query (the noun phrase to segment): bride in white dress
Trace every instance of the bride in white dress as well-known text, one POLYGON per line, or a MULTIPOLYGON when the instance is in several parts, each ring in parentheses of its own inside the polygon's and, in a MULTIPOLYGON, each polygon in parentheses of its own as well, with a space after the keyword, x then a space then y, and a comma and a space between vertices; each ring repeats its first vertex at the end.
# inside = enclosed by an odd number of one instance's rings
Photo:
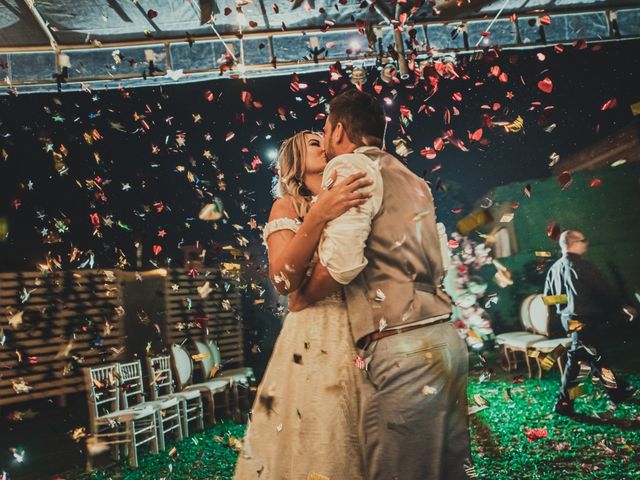
MULTIPOLYGON (((258 391, 234 478, 238 480, 252 479, 271 480, 356 480, 364 478, 358 433, 359 393, 363 378, 355 363, 357 355, 352 339, 343 293, 339 291, 301 311, 288 313, 258 391)), ((271 279, 280 293, 287 294, 296 290, 304 282, 307 270, 316 260, 315 252, 326 223, 356 206, 362 205, 371 195, 362 189, 372 184, 363 172, 352 175, 336 185, 321 185, 326 161, 320 136, 304 130, 283 143, 278 158, 279 177, 278 194, 263 233, 268 248, 271 279)))

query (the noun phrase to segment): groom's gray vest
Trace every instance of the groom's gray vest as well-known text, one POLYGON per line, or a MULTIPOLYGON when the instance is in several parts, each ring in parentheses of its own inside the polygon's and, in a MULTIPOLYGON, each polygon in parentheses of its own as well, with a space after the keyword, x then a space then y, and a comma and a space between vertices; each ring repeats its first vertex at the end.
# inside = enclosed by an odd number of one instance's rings
POLYGON ((369 264, 345 289, 348 310, 354 341, 358 341, 368 334, 384 328, 406 325, 416 321, 444 315, 451 312, 451 300, 440 287, 443 271, 439 237, 436 225, 435 208, 431 192, 424 180, 414 174, 393 156, 375 147, 358 148, 359 152, 379 162, 383 186, 383 198, 380 210, 372 221, 371 232, 366 244, 365 255, 369 264))

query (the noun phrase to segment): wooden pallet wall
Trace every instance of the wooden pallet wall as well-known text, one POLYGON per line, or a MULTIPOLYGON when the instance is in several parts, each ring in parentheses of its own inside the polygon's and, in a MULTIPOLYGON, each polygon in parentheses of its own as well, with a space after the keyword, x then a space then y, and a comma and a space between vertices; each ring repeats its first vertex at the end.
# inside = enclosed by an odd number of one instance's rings
POLYGON ((217 271, 200 271, 197 276, 190 276, 182 270, 170 270, 167 277, 165 296, 166 305, 165 318, 165 340, 168 345, 174 343, 184 344, 193 354, 193 347, 189 339, 204 340, 212 339, 216 341, 221 351, 222 363, 225 368, 244 365, 244 348, 241 294, 238 290, 238 283, 230 279, 226 280, 220 277, 217 271), (197 287, 203 287, 207 281, 212 291, 203 299, 197 287))
POLYGON ((38 272, 22 272, 0 273, 0 395, 0 406, 36 399, 84 391, 82 368, 110 361, 121 351, 125 341, 120 312, 121 296, 115 271, 78 270, 74 271, 54 271, 44 275, 38 272))

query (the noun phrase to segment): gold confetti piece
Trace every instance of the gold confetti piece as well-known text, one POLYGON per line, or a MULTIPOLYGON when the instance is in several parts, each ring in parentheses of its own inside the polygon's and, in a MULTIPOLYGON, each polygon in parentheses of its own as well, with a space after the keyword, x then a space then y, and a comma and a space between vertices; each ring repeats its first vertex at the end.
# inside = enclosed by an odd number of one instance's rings
POLYGON ((12 386, 16 394, 20 394, 27 393, 31 390, 34 389, 22 378, 21 378, 17 380, 16 379, 12 379, 12 386))
POLYGON ((9 325, 14 329, 19 327, 23 322, 23 317, 24 311, 20 311, 13 314, 11 315, 8 321, 9 325))
POLYGON ((601 379, 604 386, 609 389, 617 389, 617 382, 615 376, 611 370, 606 368, 601 368, 601 379))
POLYGON ((551 252, 543 251, 535 251, 535 256, 538 257, 546 258, 551 257, 551 252))
POLYGON ((391 250, 398 248, 404 244, 406 240, 406 235, 403 235, 401 239, 394 242, 390 249, 391 250))
POLYGON ((547 354, 541 362, 541 367, 546 371, 550 370, 555 364, 558 358, 562 356, 567 349, 562 345, 557 345, 553 351, 547 354))
POLYGON ((381 289, 377 289, 376 294, 375 300, 381 302, 385 300, 386 298, 385 294, 384 293, 381 289))
POLYGON ((413 222, 417 222, 428 215, 429 215, 430 212, 428 211, 424 211, 416 214, 415 215, 412 219, 413 222))
POLYGON ((566 295, 564 294, 560 294, 562 295, 556 295, 544 296, 542 297, 543 301, 543 303, 547 306, 563 304, 567 304, 568 303, 568 299, 566 295))
POLYGON ((72 440, 76 442, 85 437, 86 437, 86 431, 84 427, 77 427, 72 431, 71 436, 72 440))
POLYGON ((514 217, 514 214, 512 213, 506 213, 504 214, 503 214, 500 220, 500 223, 508 223, 512 221, 514 217))
POLYGON ((569 399, 570 400, 574 400, 585 393, 584 388, 582 384, 579 385, 575 387, 571 388, 570 387, 567 391, 569 399))
POLYGON ((617 167, 622 165, 626 163, 628 161, 625 159, 621 159, 617 160, 612 163, 611 162, 611 167, 617 167))
POLYGON ((379 331, 383 331, 387 326, 387 323, 385 319, 383 318, 381 318, 379 322, 379 331))
POLYGON ((437 391, 437 389, 428 385, 427 385, 423 387, 422 390, 423 395, 427 396, 431 394, 435 394, 437 391))
POLYGON ((640 115, 640 102, 637 102, 630 105, 630 108, 633 115, 636 116, 640 115))
POLYGON ((307 475, 307 480, 330 480, 330 477, 325 476, 314 472, 309 472, 308 477, 307 475))
POLYGON ((583 323, 577 320, 569 320, 568 323, 568 328, 569 332, 580 331, 584 327, 583 323))
POLYGON ((71 338, 68 343, 59 350, 55 357, 56 358, 68 357, 70 353, 74 346, 74 342, 71 338))
POLYGON ((206 281, 202 286, 197 287, 197 290, 199 294, 202 299, 206 299, 211 293, 213 290, 210 285, 210 281, 206 281))
POLYGON ((290 282, 286 275, 282 270, 278 276, 278 274, 274 275, 274 283, 278 284, 280 283, 284 283, 285 289, 287 291, 289 290, 290 286, 290 282))
POLYGON ((201 354, 196 354, 192 355, 192 359, 195 361, 201 361, 209 358, 211 354, 207 353, 199 353, 201 354))
POLYGON ((178 449, 174 446, 169 452, 168 454, 170 457, 176 454, 177 450, 178 449))

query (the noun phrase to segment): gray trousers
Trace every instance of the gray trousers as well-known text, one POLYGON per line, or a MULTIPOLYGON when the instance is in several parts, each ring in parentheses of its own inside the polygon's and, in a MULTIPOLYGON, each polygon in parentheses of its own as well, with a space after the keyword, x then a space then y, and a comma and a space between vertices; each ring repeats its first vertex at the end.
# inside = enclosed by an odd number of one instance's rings
POLYGON ((468 354, 466 346, 451 321, 384 338, 372 344, 365 352, 365 360, 369 382, 364 392, 360 430, 363 444, 365 467, 368 480, 456 480, 469 478, 464 469, 471 465, 467 409, 468 354))

